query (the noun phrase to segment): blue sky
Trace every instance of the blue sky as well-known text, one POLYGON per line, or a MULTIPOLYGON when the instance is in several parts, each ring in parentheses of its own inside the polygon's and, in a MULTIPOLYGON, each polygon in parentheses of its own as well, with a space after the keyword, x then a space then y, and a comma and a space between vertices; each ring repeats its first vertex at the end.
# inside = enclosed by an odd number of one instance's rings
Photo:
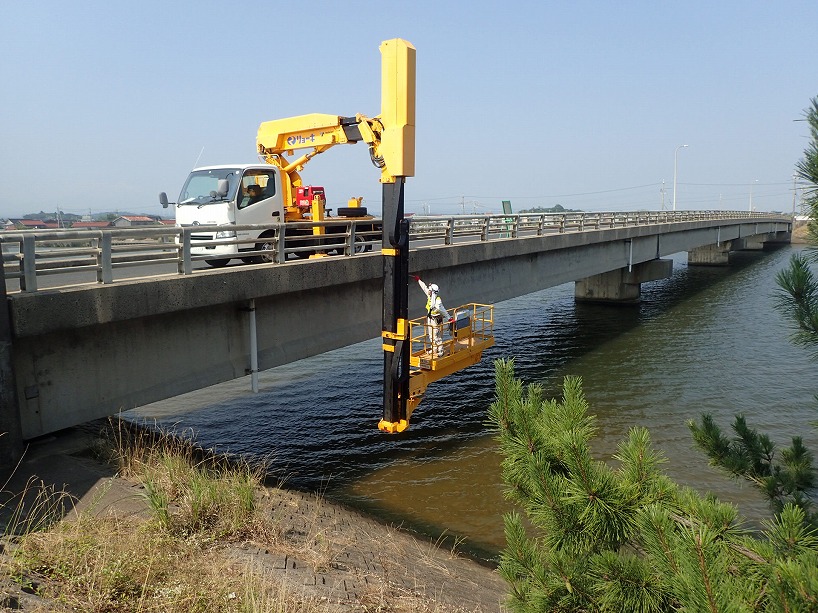
MULTIPOLYGON (((814 53, 818 5, 814 0, 690 2, 444 2, 416 1, 275 2, 93 2, 4 2, 5 31, 1 44, 0 162, 6 173, 0 204, 0 218, 53 210, 82 214, 114 210, 163 214, 156 195, 165 190, 173 201, 192 165, 255 162, 255 135, 261 121, 309 113, 377 115, 380 109, 380 42, 400 36, 417 47, 417 175, 406 180, 406 211, 440 213, 500 212, 500 200, 511 199, 514 209, 556 205, 587 210, 657 209, 671 206, 675 157, 678 209, 749 209, 750 197, 756 210, 792 210, 794 166, 809 141, 803 111, 818 92, 818 56, 814 53)), ((324 186, 331 206, 343 205, 349 196, 363 196, 369 209, 380 210, 380 183, 364 145, 335 148, 312 161, 302 174, 306 182, 324 186)))

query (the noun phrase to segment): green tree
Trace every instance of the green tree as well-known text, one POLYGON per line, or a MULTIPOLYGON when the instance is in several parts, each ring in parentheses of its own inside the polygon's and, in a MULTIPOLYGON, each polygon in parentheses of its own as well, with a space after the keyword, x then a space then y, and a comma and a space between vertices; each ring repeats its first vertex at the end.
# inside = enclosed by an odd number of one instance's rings
POLYGON ((555 206, 547 208, 546 207, 538 206, 528 209, 524 209, 519 212, 521 213, 553 213, 576 212, 580 212, 582 211, 571 209, 565 209, 561 204, 556 204, 555 206))
POLYGON ((779 273, 776 279, 781 291, 779 298, 779 308, 790 317, 796 326, 795 341, 808 346, 818 347, 818 283, 808 264, 818 261, 818 97, 811 99, 811 106, 805 110, 805 117, 809 127, 811 139, 804 153, 804 157, 796 164, 796 173, 806 184, 804 195, 808 210, 808 240, 811 246, 800 253, 792 256, 789 267, 779 273))
POLYGON ((524 385, 514 377, 513 361, 496 361, 496 398, 489 411, 489 421, 495 429, 503 457, 502 470, 507 495, 525 514, 510 513, 504 517, 507 546, 501 554, 499 571, 510 586, 509 605, 516 613, 555 611, 818 611, 818 533, 805 523, 803 509, 787 503, 761 534, 753 535, 743 529, 736 508, 674 483, 662 472, 663 456, 652 448, 647 429, 633 428, 619 446, 613 466, 594 459, 590 445, 597 430, 578 378, 565 378, 562 400, 546 400, 541 385, 524 385))
MULTIPOLYGON (((804 510, 805 522, 818 527, 818 513, 813 512, 812 501, 808 493, 818 483, 818 477, 812 463, 813 456, 804 446, 801 437, 793 437, 791 446, 778 454, 774 443, 766 436, 749 427, 742 415, 737 416, 732 427, 736 436, 731 439, 725 436, 709 415, 704 415, 700 423, 688 422, 696 443, 708 456, 711 463, 738 477, 742 477, 756 484, 767 497, 776 512, 780 512, 788 502, 804 510)), ((818 358, 818 282, 810 267, 818 258, 818 97, 811 99, 811 106, 804 111, 812 139, 796 167, 798 176, 807 183, 805 198, 809 208, 808 237, 811 246, 799 253, 792 256, 788 267, 777 274, 776 279, 778 287, 777 306, 794 324, 793 340, 799 344, 814 349, 818 358)))

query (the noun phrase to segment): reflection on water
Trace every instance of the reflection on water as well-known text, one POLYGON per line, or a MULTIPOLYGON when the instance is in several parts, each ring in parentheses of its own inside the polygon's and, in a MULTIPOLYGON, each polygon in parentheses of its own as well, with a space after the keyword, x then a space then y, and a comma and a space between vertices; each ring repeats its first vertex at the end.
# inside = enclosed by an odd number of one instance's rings
POLYGON ((750 424, 767 432, 781 445, 798 433, 813 450, 818 450, 818 436, 804 425, 815 418, 813 365, 805 351, 790 344, 788 323, 774 310, 775 273, 786 265, 792 246, 774 253, 737 253, 732 268, 687 268, 683 255, 676 261, 673 278, 644 285, 642 305, 621 307, 573 303, 573 283, 497 304, 495 311, 496 344, 478 365, 431 386, 405 434, 390 436, 380 433, 382 356, 377 339, 261 373, 259 395, 250 394, 246 379, 138 409, 135 414, 181 428, 192 428, 201 444, 236 453, 271 455, 292 486, 313 489, 428 533, 464 536, 477 549, 490 554, 504 545, 501 514, 510 508, 503 498, 495 443, 485 424, 486 410, 493 399, 493 359, 513 356, 517 376, 527 382, 542 382, 549 396, 558 396, 565 375, 579 375, 600 431, 593 450, 600 459, 610 457, 631 426, 647 426, 655 445, 668 457, 667 472, 674 480, 738 504, 743 515, 755 523, 768 515, 768 508, 754 488, 732 481, 708 466, 702 455, 693 449, 686 421, 711 412, 725 429, 737 413, 744 412, 750 424))

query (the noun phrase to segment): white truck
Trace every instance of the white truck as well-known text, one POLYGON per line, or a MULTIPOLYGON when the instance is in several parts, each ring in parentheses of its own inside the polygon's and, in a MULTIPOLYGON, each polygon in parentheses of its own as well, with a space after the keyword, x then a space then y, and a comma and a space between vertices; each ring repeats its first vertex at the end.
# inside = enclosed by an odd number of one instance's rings
POLYGON ((294 253, 297 258, 328 253, 327 245, 336 245, 339 252, 343 248, 354 225, 355 252, 372 250, 372 242, 381 230, 380 224, 363 224, 357 222, 373 219, 361 205, 361 198, 350 199, 349 206, 339 208, 336 216, 330 216, 331 211, 327 209, 323 188, 315 186, 302 186, 297 174, 273 165, 260 164, 207 166, 193 169, 186 180, 176 203, 170 203, 164 191, 158 196, 163 207, 174 206, 177 227, 195 227, 196 231, 191 233, 191 255, 204 256, 207 263, 216 267, 225 265, 235 257, 249 263, 272 261, 275 242, 262 239, 275 237, 275 229, 253 229, 208 231, 209 226, 245 225, 338 220, 339 224, 324 224, 314 229, 304 224, 284 230, 285 241, 290 238, 292 247, 302 248, 294 253), (318 250, 308 248, 319 245, 326 247, 318 250), (298 178, 298 185, 293 185, 294 176, 298 178), (220 244, 233 239, 238 241, 220 244))

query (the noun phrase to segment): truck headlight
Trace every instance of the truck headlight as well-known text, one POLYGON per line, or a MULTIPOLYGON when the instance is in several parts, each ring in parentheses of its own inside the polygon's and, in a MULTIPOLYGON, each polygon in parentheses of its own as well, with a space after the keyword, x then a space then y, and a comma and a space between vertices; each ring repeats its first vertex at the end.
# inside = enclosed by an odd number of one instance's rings
POLYGON ((227 239, 236 238, 236 232, 234 231, 220 231, 215 234, 215 238, 218 240, 219 239, 227 239))

